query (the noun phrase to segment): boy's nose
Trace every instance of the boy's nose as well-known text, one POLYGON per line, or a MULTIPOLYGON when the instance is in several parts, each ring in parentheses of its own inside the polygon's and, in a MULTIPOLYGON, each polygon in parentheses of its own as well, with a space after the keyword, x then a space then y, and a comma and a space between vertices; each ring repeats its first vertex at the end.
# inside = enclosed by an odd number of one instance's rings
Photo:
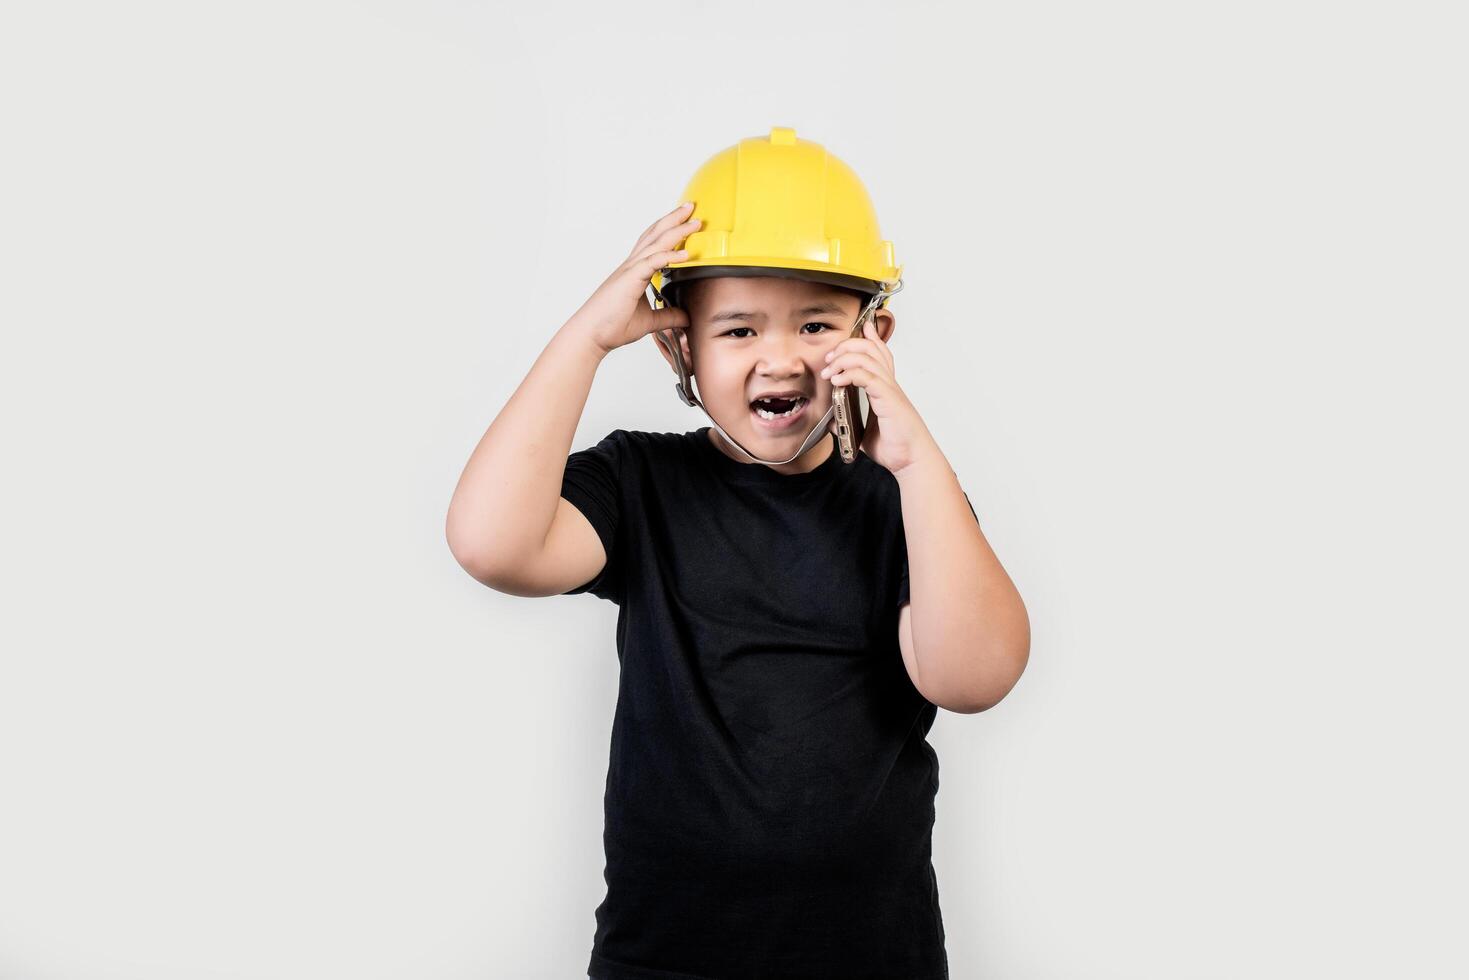
POLYGON ((761 376, 775 380, 788 380, 794 378, 805 378, 814 377, 819 373, 819 369, 813 370, 804 357, 796 355, 782 357, 768 357, 763 359, 757 367, 756 373, 761 376))

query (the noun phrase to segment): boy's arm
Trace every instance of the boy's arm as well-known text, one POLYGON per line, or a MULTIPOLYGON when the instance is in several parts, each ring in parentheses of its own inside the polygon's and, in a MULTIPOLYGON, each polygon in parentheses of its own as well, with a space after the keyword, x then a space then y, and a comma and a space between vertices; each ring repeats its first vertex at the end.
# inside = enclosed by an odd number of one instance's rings
POLYGON ((899 643, 910 680, 929 702, 957 713, 974 713, 996 705, 1017 682, 1028 660, 1030 639, 1028 615, 1020 595, 987 542, 953 470, 935 444, 931 453, 898 471, 908 564, 910 602, 899 611, 899 643))
POLYGON ((474 577, 496 589, 518 595, 555 595, 588 581, 604 567, 607 555, 595 530, 580 510, 561 501, 561 485, 575 432, 597 370, 606 354, 658 330, 688 328, 688 315, 677 308, 650 309, 645 297, 652 274, 688 253, 674 247, 701 223, 686 217, 692 207, 687 203, 657 219, 642 233, 629 255, 556 333, 476 446, 453 493, 446 521, 446 536, 453 556, 474 577))
MULTIPOLYGON (((598 367, 608 352, 577 319, 571 319, 553 336, 526 376, 477 444, 454 490, 446 520, 446 538, 456 560, 475 578, 492 585, 509 570, 535 574, 534 565, 546 548, 559 512, 569 511, 586 524, 585 518, 560 500, 561 483, 572 441, 598 367)), ((557 529, 558 550, 571 570, 560 573, 540 571, 546 589, 554 589, 560 578, 595 575, 603 548, 589 524, 580 536, 557 529)), ((510 586, 504 590, 517 594, 556 594, 539 589, 510 586)))

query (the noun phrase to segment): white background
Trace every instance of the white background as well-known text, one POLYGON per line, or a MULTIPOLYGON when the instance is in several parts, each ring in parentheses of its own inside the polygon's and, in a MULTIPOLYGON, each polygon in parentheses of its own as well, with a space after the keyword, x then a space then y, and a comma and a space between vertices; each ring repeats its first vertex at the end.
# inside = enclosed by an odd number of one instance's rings
MULTIPOLYGON (((0 383, 5 469, 0 529, 0 980, 582 978, 602 884, 602 795, 616 686, 615 607, 588 595, 529 600, 492 593, 461 571, 444 543, 444 512, 467 455, 545 344, 712 153, 780 124, 827 146, 863 177, 905 272, 892 347, 900 381, 938 439, 1031 612, 1032 660, 1008 699, 978 716, 941 713, 931 735, 942 764, 934 854, 955 979, 1464 977, 1465 497, 1466 186, 1464 25, 1450 3, 511 4, 260 1, 249 3, 6 3, 0 16, 0 383)), ((613 353, 596 379, 574 448, 618 428, 684 432, 707 422, 673 396, 673 375, 650 341, 613 353)))

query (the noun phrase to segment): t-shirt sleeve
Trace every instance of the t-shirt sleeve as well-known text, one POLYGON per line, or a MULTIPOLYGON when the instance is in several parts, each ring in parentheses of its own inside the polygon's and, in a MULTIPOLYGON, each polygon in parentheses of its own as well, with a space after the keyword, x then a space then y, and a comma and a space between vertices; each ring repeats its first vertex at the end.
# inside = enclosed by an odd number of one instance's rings
MULTIPOLYGON (((901 559, 901 563, 897 604, 899 608, 910 603, 911 599, 910 594, 907 556, 905 547, 901 559)), ((972 503, 965 492, 966 501, 978 524, 977 514, 974 510, 972 503)))
POLYGON ((563 475, 560 495, 581 512, 598 534, 607 557, 603 570, 591 580, 563 593, 568 596, 587 592, 616 603, 621 602, 622 562, 619 531, 622 512, 622 476, 626 447, 626 430, 614 430, 594 446, 571 453, 568 457, 563 475))

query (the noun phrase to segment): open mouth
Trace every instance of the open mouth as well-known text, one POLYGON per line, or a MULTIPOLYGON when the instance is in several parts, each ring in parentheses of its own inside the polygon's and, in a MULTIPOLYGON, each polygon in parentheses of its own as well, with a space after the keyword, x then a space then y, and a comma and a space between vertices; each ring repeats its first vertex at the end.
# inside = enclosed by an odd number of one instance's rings
POLYGON ((781 430, 789 427, 803 415, 809 400, 803 396, 791 398, 774 398, 758 399, 750 403, 752 415, 758 427, 769 430, 781 430))

